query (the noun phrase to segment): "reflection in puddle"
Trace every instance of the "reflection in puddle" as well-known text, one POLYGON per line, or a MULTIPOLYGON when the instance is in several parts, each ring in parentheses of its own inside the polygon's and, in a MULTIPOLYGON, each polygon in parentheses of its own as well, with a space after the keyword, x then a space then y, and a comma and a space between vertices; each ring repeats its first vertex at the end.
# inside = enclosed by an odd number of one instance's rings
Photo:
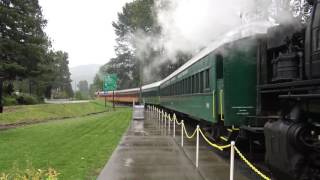
POLYGON ((133 159, 131 158, 127 158, 125 161, 124 166, 129 167, 130 167, 133 162, 133 159))
POLYGON ((144 126, 144 121, 142 120, 133 120, 132 122, 131 131, 133 131, 135 133, 145 133, 144 126))

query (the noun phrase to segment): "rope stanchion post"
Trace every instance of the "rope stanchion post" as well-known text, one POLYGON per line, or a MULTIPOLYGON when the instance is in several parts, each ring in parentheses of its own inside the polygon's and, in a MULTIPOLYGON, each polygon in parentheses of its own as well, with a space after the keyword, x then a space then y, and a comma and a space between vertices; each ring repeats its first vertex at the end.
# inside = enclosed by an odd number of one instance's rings
POLYGON ((230 159, 230 180, 234 180, 234 154, 235 156, 234 151, 235 143, 233 140, 231 143, 230 159))
POLYGON ((161 119, 156 119, 158 120, 159 128, 161 128, 161 119))
POLYGON ((196 168, 198 168, 199 164, 199 127, 200 129, 199 125, 197 125, 196 132, 196 168))
POLYGON ((161 122, 161 126, 163 126, 163 118, 159 117, 161 118, 159 118, 161 122))
POLYGON ((166 130, 166 125, 167 117, 165 115, 164 120, 164 130, 166 130))
POLYGON ((174 121, 176 121, 173 117, 173 137, 174 139, 176 134, 175 131, 175 126, 176 122, 174 121))
POLYGON ((170 135, 171 127, 170 129, 171 119, 168 118, 168 135, 170 135))
POLYGON ((184 135, 183 130, 184 132, 183 128, 184 124, 184 120, 180 121, 182 122, 181 127, 181 144, 182 148, 184 144, 184 135))

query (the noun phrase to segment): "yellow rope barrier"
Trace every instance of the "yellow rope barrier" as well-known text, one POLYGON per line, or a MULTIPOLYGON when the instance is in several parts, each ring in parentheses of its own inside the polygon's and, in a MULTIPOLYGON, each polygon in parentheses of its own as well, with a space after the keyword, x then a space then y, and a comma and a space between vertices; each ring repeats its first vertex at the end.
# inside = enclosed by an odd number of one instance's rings
POLYGON ((182 121, 180 121, 180 124, 177 119, 175 119, 177 124, 178 125, 182 125, 182 121))
MULTIPOLYGON (((162 113, 158 109, 158 113, 159 111, 161 115, 162 114, 167 117, 169 121, 173 121, 179 125, 182 125, 186 136, 188 139, 192 139, 196 134, 198 130, 202 136, 207 143, 213 147, 219 149, 221 152, 224 149, 231 147, 231 144, 221 146, 217 144, 211 142, 204 134, 200 128, 196 128, 192 135, 189 135, 187 131, 183 122, 182 121, 178 122, 178 120, 175 115, 174 113, 173 118, 171 118, 170 114, 165 114, 162 110, 162 113)), ((244 162, 256 173, 265 180, 272 180, 260 171, 250 162, 246 159, 246 158, 239 150, 235 145, 234 148, 237 153, 244 162)))
POLYGON ((237 153, 244 162, 256 173, 261 177, 266 180, 270 180, 270 178, 268 177, 260 171, 254 166, 253 165, 253 164, 248 161, 245 157, 239 150, 235 145, 234 148, 235 149, 237 153))
POLYGON ((184 124, 183 123, 183 128, 187 138, 190 139, 192 139, 195 135, 198 129, 196 128, 192 135, 190 137, 188 134, 184 124))
POLYGON ((207 138, 204 134, 200 128, 199 127, 199 131, 206 142, 213 147, 214 147, 222 151, 224 151, 222 150, 230 147, 232 146, 230 144, 222 146, 216 145, 218 144, 213 143, 209 140, 207 138))

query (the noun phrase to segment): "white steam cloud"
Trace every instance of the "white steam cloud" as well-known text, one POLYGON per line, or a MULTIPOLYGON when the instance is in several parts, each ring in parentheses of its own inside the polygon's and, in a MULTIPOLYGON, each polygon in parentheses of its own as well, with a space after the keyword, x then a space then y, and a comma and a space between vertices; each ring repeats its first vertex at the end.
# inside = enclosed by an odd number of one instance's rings
POLYGON ((157 70, 154 70, 161 64, 169 60, 175 62, 177 53, 181 52, 194 54, 209 44, 216 39, 218 39, 229 31, 245 24, 261 21, 267 21, 276 22, 272 17, 281 16, 281 21, 289 21, 289 13, 283 13, 282 3, 288 5, 289 0, 155 0, 154 13, 158 22, 161 27, 161 35, 147 34, 138 30, 134 35, 133 41, 135 45, 136 53, 139 59, 145 62, 144 72, 145 82, 149 79, 154 79, 157 70), (278 13, 277 4, 280 5, 281 13, 278 13), (149 54, 154 51, 161 52, 157 54, 149 54), (149 60, 151 56, 155 60, 151 62, 149 60))

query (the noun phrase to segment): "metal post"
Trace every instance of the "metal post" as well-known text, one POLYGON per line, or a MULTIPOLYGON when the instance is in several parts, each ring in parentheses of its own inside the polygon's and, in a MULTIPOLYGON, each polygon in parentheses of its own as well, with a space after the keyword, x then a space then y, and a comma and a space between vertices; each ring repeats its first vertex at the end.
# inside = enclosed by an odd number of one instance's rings
POLYGON ((184 135, 183 130, 184 122, 182 119, 181 123, 182 121, 181 128, 181 145, 183 148, 184 142, 184 135))
POLYGON ((105 103, 105 109, 107 105, 107 99, 106 92, 104 90, 105 103))
POLYGON ((173 117, 173 136, 175 139, 175 133, 176 135, 175 131, 175 127, 176 121, 173 117))
POLYGON ((161 119, 158 119, 159 124, 159 128, 161 128, 161 119))
POLYGON ((166 123, 167 119, 165 115, 164 122, 164 130, 166 130, 166 123))
POLYGON ((231 145, 230 158, 230 180, 233 180, 234 178, 234 150, 235 142, 233 141, 231 141, 231 145))
MULTIPOLYGON (((160 117, 159 119, 161 120, 161 127, 163 125, 163 118, 161 118, 161 116, 159 116, 160 117)), ((160 114, 159 114, 160 115, 160 114)))
POLYGON ((197 135, 196 139, 197 137, 196 142, 196 166, 198 169, 199 163, 198 164, 199 158, 199 125, 197 125, 196 130, 196 137, 197 135))
POLYGON ((114 93, 114 89, 113 91, 113 110, 115 110, 115 106, 114 93))
POLYGON ((170 136, 170 132, 171 130, 170 125, 171 123, 170 118, 168 118, 168 133, 170 136))

